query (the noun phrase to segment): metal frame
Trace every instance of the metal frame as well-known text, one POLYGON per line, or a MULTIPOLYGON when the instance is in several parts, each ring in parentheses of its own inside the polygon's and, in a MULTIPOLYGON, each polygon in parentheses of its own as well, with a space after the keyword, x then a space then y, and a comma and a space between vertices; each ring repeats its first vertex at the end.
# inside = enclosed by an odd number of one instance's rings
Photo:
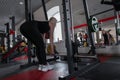
POLYGON ((11 50, 10 49, 10 37, 9 32, 10 28, 9 23, 4 24, 6 25, 6 31, 7 43, 7 51, 11 50))
POLYGON ((114 14, 116 18, 115 20, 115 24, 116 36, 116 43, 117 41, 116 45, 118 45, 118 37, 117 30, 119 26, 120 28, 119 19, 119 12, 118 11, 114 11, 114 14))
MULTIPOLYGON (((9 33, 10 27, 9 22, 5 24, 6 26, 6 31, 7 43, 7 53, 10 49, 10 37, 9 33)), ((9 62, 9 58, 7 56, 7 62, 9 62)))
POLYGON ((90 15, 89 15, 87 2, 86 0, 83 0, 83 4, 85 12, 85 15, 88 26, 88 33, 91 45, 91 50, 89 50, 93 53, 91 54, 96 54, 95 47, 93 41, 92 36, 91 32, 92 34, 91 30, 90 25, 91 27, 90 23, 89 19, 90 21, 90 15))
MULTIPOLYGON (((32 61, 31 57, 32 59, 32 50, 31 52, 32 46, 32 44, 29 40, 28 42, 28 54, 27 52, 28 59, 28 63, 23 65, 20 65, 20 68, 26 68, 31 66, 34 65, 38 64, 38 62, 33 61, 35 60, 32 61)), ((30 1, 32 0, 24 0, 25 4, 25 17, 26 21, 30 21, 34 18, 32 12, 31 2, 30 1)))
POLYGON ((24 0, 25 6, 25 17, 26 21, 27 21, 31 20, 29 18, 29 10, 28 6, 29 8, 28 1, 30 0, 24 0))
POLYGON ((91 17, 94 16, 101 14, 114 10, 114 8, 113 8, 103 11, 90 15, 91 17))
MULTIPOLYGON (((12 24, 12 30, 16 31, 15 30, 15 16, 14 16, 10 17, 10 18, 12 22, 11 26, 12 24)), ((15 34, 14 33, 12 37, 13 47, 15 44, 15 34)))
POLYGON ((45 15, 45 19, 48 20, 47 12, 46 9, 45 2, 46 1, 42 0, 42 4, 44 13, 45 15))
MULTIPOLYGON (((32 42, 28 41, 28 54, 27 52, 28 59, 28 63, 23 65, 20 65, 20 68, 25 68, 32 65, 31 62, 32 64, 31 57, 31 43, 32 42)), ((26 21, 31 21, 31 13, 29 12, 30 10, 29 9, 30 5, 29 4, 29 0, 24 0, 25 6, 25 17, 26 21)))
POLYGON ((118 45, 118 37, 117 30, 119 23, 118 25, 118 21, 119 17, 118 19, 119 12, 117 10, 116 12, 114 8, 113 8, 100 12, 96 13, 92 15, 90 15, 91 17, 94 16, 108 12, 114 10, 114 16, 116 17, 115 24, 116 36, 116 45, 118 45))
MULTIPOLYGON (((63 8, 64 22, 65 29, 66 43, 67 51, 67 55, 68 67, 69 75, 67 76, 59 77, 59 80, 70 80, 71 78, 78 77, 80 75, 86 74, 84 73, 87 72, 89 70, 94 69, 91 67, 95 67, 98 62, 98 61, 94 63, 88 67, 85 68, 85 69, 78 71, 80 70, 76 71, 74 69, 75 65, 74 67, 73 63, 74 65, 73 60, 73 54, 71 40, 70 33, 71 35, 71 30, 70 30, 72 26, 71 25, 71 17, 70 13, 71 15, 70 8, 70 3, 69 5, 70 1, 71 0, 62 0, 63 4, 62 2, 63 8), (83 74, 78 74, 81 73, 83 74)), ((87 4, 86 0, 83 0, 84 9, 85 9, 86 18, 88 26, 88 31, 90 39, 91 45, 91 50, 93 54, 96 54, 95 48, 93 42, 92 35, 90 29, 89 25, 90 26, 89 22, 90 18, 88 11, 87 4)))
MULTIPOLYGON (((66 36, 66 40, 67 44, 66 43, 67 51, 67 57, 71 59, 73 59, 71 55, 72 55, 72 46, 70 42, 70 33, 71 35, 69 27, 70 28, 71 27, 70 22, 70 14, 69 7, 70 9, 68 2, 69 4, 70 0, 63 0, 63 9, 64 13, 63 11, 64 15, 64 19, 65 29, 66 33, 65 31, 66 36)), ((70 61, 73 61, 68 59, 69 72, 70 74, 69 75, 60 77, 59 80, 72 80, 70 79, 76 77, 81 76, 92 69, 94 69, 98 64, 99 66, 99 60, 96 61, 98 62, 93 63, 93 64, 88 66, 82 70, 74 72, 73 67, 73 62, 70 61)), ((90 22, 90 17, 93 16, 101 14, 112 10, 114 9, 109 9, 109 10, 98 13, 95 14, 90 16, 88 11, 88 7, 87 2, 86 0, 83 0, 83 4, 85 12, 85 15, 88 26, 88 32, 90 40, 91 46, 91 50, 93 54, 96 54, 95 47, 93 41, 92 36, 91 32, 92 33, 90 29, 90 25, 91 27, 89 20, 90 22)), ((118 20, 119 17, 118 12, 116 12, 117 24, 116 24, 118 28, 119 24, 119 18, 118 20)))
POLYGON ((71 23, 71 17, 70 13, 71 15, 70 6, 70 0, 61 0, 63 1, 62 6, 63 4, 63 10, 64 20, 65 34, 66 38, 66 42, 64 43, 66 43, 67 51, 67 59, 69 68, 68 66, 68 69, 70 70, 68 70, 71 75, 74 71, 74 68, 73 63, 74 65, 73 60, 73 54, 72 45, 71 41, 72 43, 71 39, 71 35, 70 37, 71 31, 72 30, 70 30, 72 26, 71 23))

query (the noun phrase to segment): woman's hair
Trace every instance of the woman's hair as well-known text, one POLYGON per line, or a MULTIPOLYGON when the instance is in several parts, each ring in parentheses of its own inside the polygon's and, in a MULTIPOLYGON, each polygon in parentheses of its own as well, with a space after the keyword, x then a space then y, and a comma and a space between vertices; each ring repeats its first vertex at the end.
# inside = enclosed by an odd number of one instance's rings
POLYGON ((55 17, 51 17, 49 20, 49 22, 53 21, 51 22, 57 22, 57 19, 55 17))

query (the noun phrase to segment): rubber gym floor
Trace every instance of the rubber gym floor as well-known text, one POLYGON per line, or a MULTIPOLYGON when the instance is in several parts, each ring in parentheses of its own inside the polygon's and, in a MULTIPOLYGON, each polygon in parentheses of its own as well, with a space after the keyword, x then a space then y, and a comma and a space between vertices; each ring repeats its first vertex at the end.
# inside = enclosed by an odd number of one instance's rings
MULTIPOLYGON (((16 60, 6 64, 0 64, 0 80, 60 80, 58 79, 61 75, 62 76, 68 75, 68 69, 67 62, 65 61, 60 61, 50 62, 52 63, 49 63, 54 65, 54 69, 47 72, 38 71, 37 68, 39 66, 32 66, 28 68, 22 69, 20 69, 20 65, 24 63, 25 63, 26 59, 26 58, 27 57, 23 56, 19 58, 14 59, 16 60)), ((88 71, 81 75, 82 72, 80 74, 79 72, 80 76, 79 76, 76 78, 70 79, 73 80, 120 80, 120 57, 106 56, 108 57, 104 56, 99 56, 101 57, 98 57, 100 61, 101 62, 91 67, 88 71)), ((87 66, 87 64, 81 64, 79 61, 79 69, 83 69, 85 67, 83 66, 87 66)))

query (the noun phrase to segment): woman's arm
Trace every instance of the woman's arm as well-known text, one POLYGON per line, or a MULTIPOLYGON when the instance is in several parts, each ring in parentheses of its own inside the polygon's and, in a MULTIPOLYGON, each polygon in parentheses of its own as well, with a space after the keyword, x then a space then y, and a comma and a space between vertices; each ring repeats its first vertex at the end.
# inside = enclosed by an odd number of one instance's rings
POLYGON ((50 30, 50 43, 51 49, 51 53, 54 54, 54 48, 53 37, 54 31, 54 27, 51 27, 50 30))
POLYGON ((57 20, 55 18, 51 18, 49 22, 50 30, 50 42, 51 50, 51 54, 54 54, 54 45, 53 40, 54 38, 53 37, 54 33, 54 29, 56 25, 57 20))

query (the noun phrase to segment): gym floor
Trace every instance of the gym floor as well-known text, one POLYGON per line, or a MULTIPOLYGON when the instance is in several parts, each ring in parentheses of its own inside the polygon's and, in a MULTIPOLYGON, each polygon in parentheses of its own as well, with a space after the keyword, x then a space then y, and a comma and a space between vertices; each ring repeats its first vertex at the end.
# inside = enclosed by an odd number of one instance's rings
MULTIPOLYGON (((20 65, 24 63, 25 60, 16 60, 18 61, 14 61, 7 64, 4 64, 0 65, 0 80, 58 80, 59 77, 62 76, 68 75, 68 69, 66 61, 58 61, 52 62, 49 64, 53 64, 54 66, 54 70, 51 70, 47 72, 44 72, 37 70, 37 66, 32 66, 28 68, 22 69, 20 69, 20 65)), ((105 57, 101 56, 100 58, 99 56, 100 61, 101 62, 94 66, 91 67, 93 68, 88 67, 89 70, 85 72, 85 73, 81 75, 82 72, 81 72, 79 77, 76 79, 73 80, 120 80, 120 57, 105 57)), ((86 64, 83 64, 79 63, 79 69, 83 69, 84 67, 82 66, 86 64)), ((21 58, 23 59, 26 57, 22 58, 24 57, 21 58)))
POLYGON ((55 61, 49 63, 53 65, 54 65, 54 70, 51 70, 47 72, 43 72, 38 70, 37 71, 38 65, 31 66, 23 69, 20 68, 20 65, 25 64, 27 63, 26 56, 21 56, 20 58, 16 58, 15 61, 9 62, 11 63, 4 64, 0 64, 0 80, 58 80, 59 75, 60 76, 67 75, 68 73, 67 67, 67 63, 64 61, 55 61))

